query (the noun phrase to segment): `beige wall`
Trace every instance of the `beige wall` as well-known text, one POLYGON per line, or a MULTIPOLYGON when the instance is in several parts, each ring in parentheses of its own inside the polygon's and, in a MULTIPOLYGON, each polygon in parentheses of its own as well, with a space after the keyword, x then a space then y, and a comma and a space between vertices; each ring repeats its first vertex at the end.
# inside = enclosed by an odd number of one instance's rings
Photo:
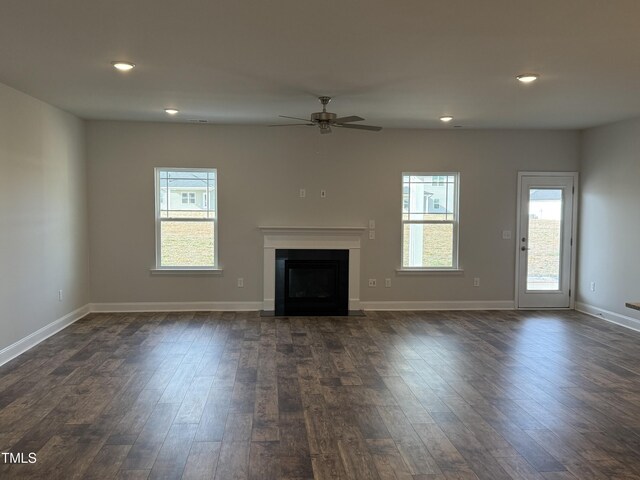
POLYGON ((88 253, 85 170, 84 131, 83 122, 75 117, 4 85, 0 85, 0 350, 84 305, 89 301, 88 253), (63 301, 58 300, 58 290, 63 290, 63 301))
POLYGON ((501 240, 502 229, 515 232, 517 171, 522 170, 578 170, 578 133, 569 131, 499 131, 385 130, 379 133, 340 131, 321 137, 315 129, 186 125, 125 122, 87 122, 92 302, 262 301, 262 237, 258 225, 366 225, 370 218, 377 222, 377 238, 371 242, 363 235, 361 300, 370 301, 514 300, 514 240, 501 240), (153 170, 156 166, 216 167, 219 175, 218 193, 222 276, 153 276, 148 270, 154 265, 154 203, 153 170), (401 175, 403 171, 461 171, 461 223, 460 258, 464 275, 395 276, 400 260, 401 175), (378 278, 378 287, 373 289, 366 286, 367 278, 378 278), (244 277, 245 288, 236 288, 237 277, 244 277), (392 288, 383 288, 385 277, 392 278, 392 288), (481 277, 481 288, 472 287, 475 276, 481 277), (298 190, 306 187, 307 198, 299 199, 298 190), (320 188, 327 189, 327 199, 319 198, 320 188))
MULTIPOLYGON (((581 161, 581 202, 578 283, 578 301, 588 305, 624 316, 640 319, 640 312, 626 308, 624 304, 631 301, 640 302, 640 175, 640 118, 588 130, 583 133, 581 161), (595 293, 590 288, 591 282, 595 282, 595 293)), ((613 317, 617 322, 621 319, 613 317)))

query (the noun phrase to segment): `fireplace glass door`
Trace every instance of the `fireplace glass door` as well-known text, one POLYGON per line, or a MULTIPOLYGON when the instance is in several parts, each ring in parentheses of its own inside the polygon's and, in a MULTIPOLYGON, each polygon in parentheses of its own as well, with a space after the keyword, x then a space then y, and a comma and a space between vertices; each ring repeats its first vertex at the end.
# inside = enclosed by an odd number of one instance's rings
POLYGON ((348 315, 348 250, 276 250, 276 300, 275 311, 276 315, 302 315, 311 316, 334 315, 348 315))

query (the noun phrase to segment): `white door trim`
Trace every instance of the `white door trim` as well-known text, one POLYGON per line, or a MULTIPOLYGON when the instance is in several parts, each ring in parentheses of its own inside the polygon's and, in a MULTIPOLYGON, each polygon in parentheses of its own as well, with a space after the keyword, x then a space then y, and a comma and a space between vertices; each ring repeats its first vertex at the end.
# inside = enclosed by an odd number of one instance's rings
POLYGON ((520 260, 519 240, 521 236, 521 193, 522 177, 529 176, 552 177, 573 177, 574 182, 573 203, 571 234, 572 240, 571 255, 570 278, 570 289, 571 291, 569 309, 575 309, 576 289, 576 272, 577 250, 578 203, 579 195, 579 172, 552 172, 530 171, 518 172, 517 183, 516 234, 515 251, 514 293, 514 304, 516 309, 527 309, 519 307, 519 282, 520 260))

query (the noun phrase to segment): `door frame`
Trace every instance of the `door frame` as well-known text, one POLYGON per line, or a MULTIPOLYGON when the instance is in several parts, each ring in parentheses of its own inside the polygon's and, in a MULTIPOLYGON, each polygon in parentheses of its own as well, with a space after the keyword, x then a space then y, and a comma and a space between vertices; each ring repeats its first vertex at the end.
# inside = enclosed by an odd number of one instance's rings
MULTIPOLYGON (((515 289, 514 306, 516 310, 521 310, 544 309, 543 307, 533 308, 519 307, 519 285, 520 259, 519 240, 521 237, 521 198, 522 178, 527 176, 552 177, 573 177, 574 184, 573 189, 572 221, 571 230, 571 239, 570 286, 569 307, 563 310, 571 310, 575 309, 576 290, 576 272, 577 250, 578 205, 579 193, 579 173, 562 171, 560 172, 538 171, 523 171, 518 172, 517 183, 517 196, 515 258, 515 279, 514 283, 515 289)), ((550 307, 549 310, 557 310, 560 308, 550 307)))

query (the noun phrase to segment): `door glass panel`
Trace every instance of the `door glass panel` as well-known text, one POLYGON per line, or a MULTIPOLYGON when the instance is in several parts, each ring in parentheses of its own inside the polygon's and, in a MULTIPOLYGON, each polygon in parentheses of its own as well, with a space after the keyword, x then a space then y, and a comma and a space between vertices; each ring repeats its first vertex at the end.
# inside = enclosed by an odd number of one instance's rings
POLYGON ((527 291, 556 291, 560 289, 561 250, 563 189, 547 188, 529 188, 529 197, 527 269, 527 291))

